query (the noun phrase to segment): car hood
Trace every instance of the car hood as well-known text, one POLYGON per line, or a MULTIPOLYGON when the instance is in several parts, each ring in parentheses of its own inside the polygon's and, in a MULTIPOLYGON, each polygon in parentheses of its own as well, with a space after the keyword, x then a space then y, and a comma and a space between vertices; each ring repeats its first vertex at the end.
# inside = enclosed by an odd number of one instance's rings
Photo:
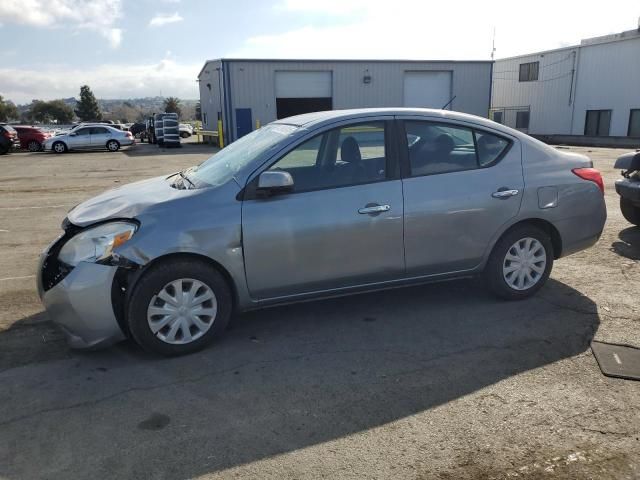
POLYGON ((72 224, 83 227, 91 224, 110 219, 134 218, 151 207, 156 207, 178 198, 183 198, 188 195, 192 195, 199 190, 176 189, 171 186, 172 182, 167 176, 161 176, 129 184, 110 190, 77 205, 68 213, 68 219, 72 224))

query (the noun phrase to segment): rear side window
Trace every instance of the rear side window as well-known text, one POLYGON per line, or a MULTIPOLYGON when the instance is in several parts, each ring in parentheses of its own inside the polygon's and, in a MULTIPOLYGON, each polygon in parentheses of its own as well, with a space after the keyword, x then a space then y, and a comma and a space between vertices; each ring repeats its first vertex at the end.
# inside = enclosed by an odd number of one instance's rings
POLYGON ((476 138, 476 145, 479 165, 482 167, 488 166, 495 162, 506 150, 509 145, 509 141, 504 138, 485 132, 477 131, 475 132, 476 138))
POLYGON ((407 146, 409 155, 410 173, 412 177, 470 170, 492 166, 501 158, 510 145, 510 141, 502 137, 482 131, 475 130, 468 127, 442 123, 419 121, 404 121, 407 138, 407 146))
POLYGON ((92 127, 91 130, 91 134, 93 135, 104 134, 108 133, 108 130, 106 128, 100 127, 92 127))

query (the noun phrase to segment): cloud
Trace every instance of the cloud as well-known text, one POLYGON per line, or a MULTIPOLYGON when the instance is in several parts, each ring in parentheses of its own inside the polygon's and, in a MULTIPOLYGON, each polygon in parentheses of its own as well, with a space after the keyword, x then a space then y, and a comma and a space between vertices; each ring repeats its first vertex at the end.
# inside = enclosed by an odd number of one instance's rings
POLYGON ((606 10, 593 0, 559 2, 555 0, 537 0, 535 8, 527 9, 524 22, 511 0, 495 0, 488 2, 473 0, 457 0, 454 8, 447 3, 418 0, 395 0, 391 3, 366 0, 281 0, 274 8, 277 13, 297 20, 288 31, 271 33, 247 38, 242 46, 226 53, 229 57, 296 58, 341 58, 486 60, 490 58, 494 26, 497 30, 496 45, 498 58, 559 47, 568 43, 574 44, 585 38, 635 28, 637 15, 637 4, 626 0, 609 0, 606 10))
POLYGON ((151 27, 157 27, 169 24, 183 21, 185 19, 177 12, 171 14, 166 14, 158 13, 150 20, 149 25, 151 27))
POLYGON ((0 22, 26 25, 43 28, 75 28, 96 31, 106 39, 111 47, 116 48, 120 45, 122 38, 122 30, 114 26, 117 20, 121 17, 122 5, 122 0, 2 0, 2 6, 0 10, 0 22))
POLYGON ((129 98, 161 95, 192 99, 199 96, 196 79, 202 64, 182 64, 167 58, 156 63, 125 65, 114 64, 99 66, 91 69, 83 68, 75 68, 65 65, 43 65, 36 69, 0 68, 0 81, 3 96, 17 103, 27 103, 36 98, 45 100, 78 96, 80 85, 89 84, 98 98, 129 98))

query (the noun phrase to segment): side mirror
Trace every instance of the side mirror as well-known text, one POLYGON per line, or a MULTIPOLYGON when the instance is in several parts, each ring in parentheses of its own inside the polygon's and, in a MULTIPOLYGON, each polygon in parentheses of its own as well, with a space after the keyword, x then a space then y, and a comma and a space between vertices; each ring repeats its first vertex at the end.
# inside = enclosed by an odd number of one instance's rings
POLYGON ((292 192, 294 186, 294 182, 292 176, 288 172, 282 171, 265 171, 259 176, 257 190, 267 196, 282 193, 292 192))

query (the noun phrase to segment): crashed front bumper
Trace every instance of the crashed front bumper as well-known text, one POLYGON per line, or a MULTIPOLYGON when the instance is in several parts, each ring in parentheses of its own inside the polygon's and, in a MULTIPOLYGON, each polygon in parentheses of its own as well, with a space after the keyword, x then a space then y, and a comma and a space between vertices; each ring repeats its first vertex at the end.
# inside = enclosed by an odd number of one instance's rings
POLYGON ((126 337, 119 325, 115 315, 111 295, 114 278, 118 267, 114 266, 82 262, 65 274, 51 286, 52 281, 44 282, 46 262, 58 262, 50 253, 48 248, 41 256, 37 276, 38 292, 45 308, 53 322, 60 326, 64 333, 70 346, 79 349, 91 349, 104 347, 125 339, 126 337))

